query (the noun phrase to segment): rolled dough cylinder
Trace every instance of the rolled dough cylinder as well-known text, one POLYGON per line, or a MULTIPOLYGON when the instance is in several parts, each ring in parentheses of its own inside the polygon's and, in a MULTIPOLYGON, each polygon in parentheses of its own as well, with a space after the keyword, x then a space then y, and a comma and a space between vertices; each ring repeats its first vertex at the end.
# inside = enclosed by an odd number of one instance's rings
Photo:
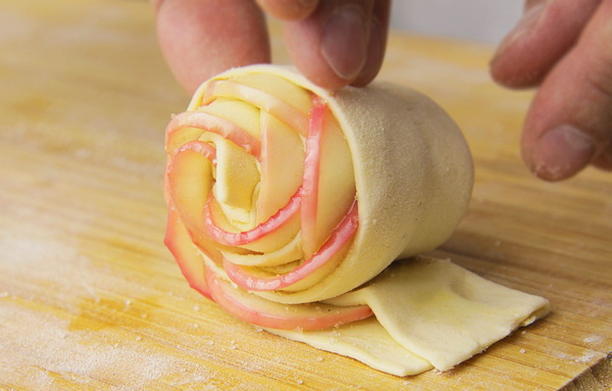
POLYGON ((473 165, 468 147, 458 127, 439 106, 426 96, 414 90, 386 83, 375 83, 365 88, 348 87, 333 95, 309 81, 291 68, 267 65, 254 65, 230 70, 215 77, 199 87, 187 110, 196 110, 202 103, 202 99, 211 82, 260 73, 280 77, 324 99, 340 125, 351 153, 359 212, 359 227, 350 250, 338 267, 317 284, 298 292, 257 292, 269 300, 292 304, 312 302, 334 297, 353 289, 374 277, 398 257, 407 257, 434 249, 449 237, 467 208, 473 184, 473 165))
POLYGON ((547 313, 548 301, 488 282, 448 262, 415 260, 396 264, 376 279, 392 262, 434 249, 448 239, 467 208, 474 179, 470 151, 458 127, 437 104, 412 89, 379 82, 365 88, 347 87, 334 94, 316 86, 289 67, 258 65, 229 70, 205 82, 196 92, 186 112, 174 116, 166 131, 166 196, 169 208, 166 242, 191 285, 241 319, 266 327, 270 332, 353 357, 381 370, 403 376, 432 368, 447 369, 485 348, 521 325, 547 313), (478 327, 479 320, 489 323, 487 327, 478 327), (451 341, 435 344, 450 335, 451 341), (429 348, 419 341, 432 341, 429 348))

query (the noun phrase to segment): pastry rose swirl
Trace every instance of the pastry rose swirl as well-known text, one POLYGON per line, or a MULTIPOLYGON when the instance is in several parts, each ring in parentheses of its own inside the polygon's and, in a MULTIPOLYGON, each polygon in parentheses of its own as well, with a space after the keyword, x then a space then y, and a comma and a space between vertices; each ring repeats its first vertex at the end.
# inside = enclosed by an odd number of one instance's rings
POLYGON ((323 301, 344 294, 375 277, 394 260, 433 249, 449 237, 467 207, 473 180, 471 156, 459 129, 435 103, 415 91, 381 83, 362 89, 346 88, 334 95, 316 86, 288 67, 260 65, 233 69, 206 81, 196 92, 187 110, 173 117, 166 130, 166 197, 169 209, 166 243, 192 287, 245 321, 265 327, 287 329, 320 330, 370 317, 373 313, 367 305, 335 306, 323 301))

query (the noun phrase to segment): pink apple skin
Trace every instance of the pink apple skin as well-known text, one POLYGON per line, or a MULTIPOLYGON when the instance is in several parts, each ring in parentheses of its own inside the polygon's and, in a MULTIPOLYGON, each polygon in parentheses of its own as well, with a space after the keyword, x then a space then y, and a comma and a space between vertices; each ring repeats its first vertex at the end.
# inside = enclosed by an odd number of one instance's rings
POLYGON ((194 111, 189 111, 178 114, 172 119, 167 127, 166 134, 166 146, 173 145, 172 140, 175 133, 180 131, 185 128, 197 128, 218 134, 231 141, 242 148, 249 153, 258 158, 261 148, 259 140, 243 129, 231 122, 222 118, 204 112, 194 111))
POLYGON ((217 151, 207 143, 195 140, 181 146, 171 158, 167 167, 167 185, 169 196, 187 230, 193 235, 203 231, 202 213, 206 202, 205 197, 209 189, 203 190, 212 186, 211 179, 207 178, 207 170, 210 170, 207 160, 214 164, 217 151))
POLYGON ((212 195, 208 200, 204 209, 204 225, 209 236, 219 243, 230 246, 238 246, 251 243, 273 232, 282 226, 294 216, 299 211, 301 202, 301 189, 298 189, 289 201, 286 206, 277 211, 274 215, 251 230, 236 233, 228 232, 222 229, 215 224, 211 209, 212 195))
POLYGON ((289 305, 271 302, 234 287, 217 276, 209 268, 206 273, 207 282, 213 299, 227 311, 242 320, 259 326, 280 329, 321 330, 364 319, 372 315, 371 309, 364 305, 360 306, 342 307, 328 305, 320 303, 289 305))
POLYGON ((307 277, 318 269, 322 267, 340 250, 352 239, 358 227, 358 212, 357 201, 354 201, 350 209, 321 248, 310 258, 294 269, 287 273, 274 277, 268 278, 264 278, 251 274, 243 267, 234 264, 224 259, 223 267, 230 279, 243 289, 254 291, 269 291, 281 289, 290 286, 307 277))
POLYGON ((183 185, 188 182, 185 178, 191 177, 203 179, 203 174, 197 170, 202 167, 201 163, 206 159, 214 166, 216 162, 216 149, 206 142, 196 140, 188 142, 177 149, 167 165, 166 172, 166 181, 165 185, 168 208, 175 211, 177 218, 180 217, 180 222, 185 228, 194 243, 210 258, 221 264, 222 258, 217 245, 204 233, 202 216, 205 203, 204 195, 199 191, 194 194, 191 189, 185 190, 183 185))
POLYGON ((216 149, 209 144, 195 140, 186 143, 179 147, 168 160, 165 168, 164 179, 164 197, 168 207, 173 203, 172 198, 172 190, 171 186, 173 182, 176 186, 175 178, 170 179, 173 176, 174 158, 176 154, 188 151, 193 151, 201 155, 211 161, 214 166, 216 163, 216 149))
MULTIPOLYGON (((305 133, 307 120, 305 115, 294 107, 284 102, 284 101, 257 88, 251 87, 234 81, 226 80, 214 80, 208 84, 202 103, 204 106, 210 103, 219 95, 217 94, 221 89, 230 94, 230 96, 235 97, 259 107, 277 117, 291 126, 305 137, 305 133)), ((224 94, 220 96, 228 96, 224 94)))
POLYGON ((173 255, 182 273, 189 283, 191 287, 199 292, 206 297, 213 300, 206 282, 204 261, 193 244, 191 237, 177 215, 176 211, 170 208, 168 216, 165 238, 164 243, 173 255))
POLYGON ((197 153, 208 159, 213 165, 216 165, 216 149, 208 143, 201 141, 195 140, 187 143, 183 145, 177 150, 177 154, 189 151, 192 151, 197 153))
POLYGON ((315 244, 315 236, 318 196, 321 142, 324 125, 324 119, 326 106, 322 99, 317 97, 313 99, 313 106, 311 110, 308 134, 305 143, 306 152, 304 164, 304 176, 302 186, 301 228, 303 248, 306 256, 310 256, 316 251, 315 244))

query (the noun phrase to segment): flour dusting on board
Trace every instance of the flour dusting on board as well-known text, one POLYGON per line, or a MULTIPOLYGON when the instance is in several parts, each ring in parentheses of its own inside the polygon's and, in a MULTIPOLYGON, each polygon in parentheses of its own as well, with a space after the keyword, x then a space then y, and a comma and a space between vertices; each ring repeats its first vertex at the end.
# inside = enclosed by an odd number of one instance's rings
POLYGON ((47 289, 59 288, 69 280, 72 285, 72 290, 76 289, 82 295, 91 297, 94 293, 93 286, 97 275, 92 272, 91 262, 88 258, 79 254, 69 239, 52 237, 32 237, 26 233, 19 235, 4 233, 0 233, 0 247, 5 255, 13 255, 19 262, 11 265, 11 269, 5 272, 12 274, 14 278, 26 278, 34 283, 44 284, 47 289), (58 270, 63 271, 58 274, 58 270))
POLYGON ((584 342, 588 344, 591 344, 596 345, 601 343, 604 339, 602 336, 598 335, 591 335, 589 336, 584 338, 583 341, 584 342))
MULTIPOLYGON (((163 317, 156 315, 157 303, 192 314, 204 313, 204 301, 195 302, 167 285, 153 286, 140 283, 133 275, 118 275, 111 261, 101 262, 107 255, 89 253, 79 240, 92 222, 102 220, 95 212, 83 213, 76 219, 66 218, 60 232, 50 233, 45 226, 49 207, 15 205, 11 210, 12 220, 10 232, 0 232, 0 246, 4 255, 0 260, 0 371, 0 389, 7 383, 39 391, 52 390, 66 383, 116 391, 174 387, 189 391, 227 389, 228 378, 218 375, 210 363, 214 356, 210 351, 215 349, 238 354, 234 362, 240 370, 269 374, 271 366, 287 360, 279 352, 287 350, 282 339, 270 337, 268 344, 270 358, 264 359, 243 353, 238 338, 231 342, 205 332, 191 316, 189 323, 175 313, 163 317), (174 341, 177 347, 160 346, 157 342, 161 338, 174 341)), ((252 331, 250 326, 237 323, 228 325, 224 331, 236 336, 252 331)), ((254 391, 265 390, 262 385, 232 384, 232 389, 254 391)), ((168 263, 168 268, 175 272, 174 265, 168 263)), ((290 374, 275 374, 284 378, 290 374)))
POLYGON ((69 321, 51 315, 24 309, 21 305, 5 302, 0 307, 0 320, 3 326, 0 330, 0 351, 14 353, 0 355, 0 378, 5 379, 13 378, 15 373, 22 373, 21 383, 33 389, 43 390, 52 385, 55 379, 59 377, 79 383, 90 383, 94 385, 109 384, 114 385, 111 390, 139 390, 155 381, 163 379, 170 383, 187 385, 194 382, 201 384, 210 380, 215 374, 205 368, 189 361, 149 351, 135 342, 108 343, 104 344, 91 342, 86 331, 69 331, 69 321))
MULTIPOLYGON (((16 220, 11 233, 0 232, 0 246, 6 258, 19 261, 8 264, 0 261, 0 273, 5 281, 0 292, 0 389, 4 382, 21 385, 33 390, 55 389, 66 381, 119 391, 143 389, 155 383, 182 385, 183 389, 202 389, 214 381, 214 371, 187 359, 156 350, 128 331, 115 328, 74 328, 74 314, 80 314, 83 299, 98 303, 105 302, 99 288, 126 291, 131 282, 119 279, 111 270, 94 263, 88 256, 82 254, 73 234, 42 235, 16 220), (23 290, 23 284, 10 284, 10 281, 29 281, 28 290, 23 290), (51 296, 44 292, 55 292, 51 296)), ((43 224, 45 216, 36 208, 21 207, 11 211, 27 221, 37 218, 43 224)), ((80 225, 66 221, 66 231, 76 234, 80 231, 80 225)), ((124 311, 130 311, 134 306, 135 297, 122 300, 124 311)))
POLYGON ((573 361, 577 363, 587 363, 597 358, 602 358, 605 354, 595 351, 589 350, 580 355, 573 355, 562 352, 554 352, 553 355, 558 358, 570 361, 573 361))

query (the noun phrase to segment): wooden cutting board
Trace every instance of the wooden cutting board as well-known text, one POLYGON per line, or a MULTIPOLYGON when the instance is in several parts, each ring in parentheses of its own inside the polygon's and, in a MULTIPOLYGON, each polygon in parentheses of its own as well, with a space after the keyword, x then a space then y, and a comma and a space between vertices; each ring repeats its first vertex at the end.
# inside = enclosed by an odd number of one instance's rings
MULTIPOLYGON (((527 172, 518 155, 519 131, 531 94, 506 91, 494 85, 486 74, 490 48, 464 43, 392 34, 381 78, 416 87, 440 102, 463 127, 476 160, 476 183, 470 211, 453 237, 437 252, 498 283, 549 298, 555 310, 544 320, 513 335, 451 371, 400 378, 378 372, 355 361, 266 334, 227 315, 188 287, 162 243, 166 211, 162 197, 163 130, 171 112, 181 112, 189 99, 174 82, 156 47, 152 13, 147 2, 111 0, 3 0, 0 4, 0 390, 354 390, 507 390, 608 389, 610 385, 610 352, 612 337, 612 175, 589 169, 576 178, 559 184, 542 183, 527 172)), ((278 61, 286 61, 277 32, 273 34, 278 61)))

